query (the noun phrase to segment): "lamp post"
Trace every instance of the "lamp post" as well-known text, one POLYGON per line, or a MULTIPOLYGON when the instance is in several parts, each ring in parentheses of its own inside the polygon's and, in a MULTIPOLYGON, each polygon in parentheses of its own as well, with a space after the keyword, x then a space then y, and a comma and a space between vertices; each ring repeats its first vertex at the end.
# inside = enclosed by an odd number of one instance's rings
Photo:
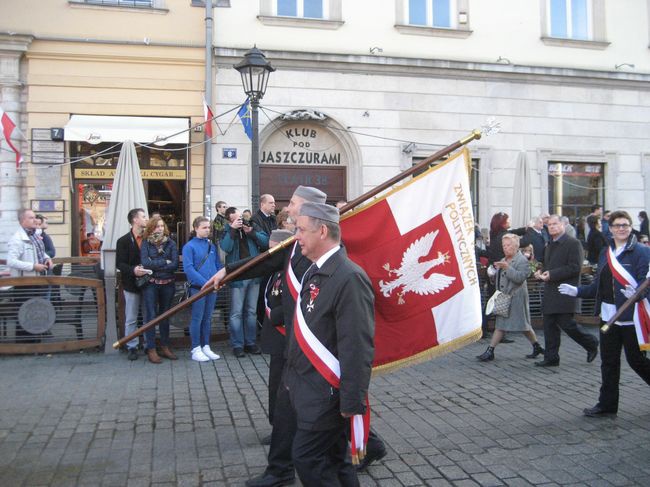
POLYGON ((255 212, 259 206, 260 186, 259 163, 259 141, 258 114, 259 102, 264 96, 267 86, 270 73, 275 70, 267 60, 264 54, 255 46, 245 54, 243 60, 233 67, 240 73, 244 90, 250 100, 251 112, 252 140, 251 158, 252 178, 252 202, 251 211, 255 212))

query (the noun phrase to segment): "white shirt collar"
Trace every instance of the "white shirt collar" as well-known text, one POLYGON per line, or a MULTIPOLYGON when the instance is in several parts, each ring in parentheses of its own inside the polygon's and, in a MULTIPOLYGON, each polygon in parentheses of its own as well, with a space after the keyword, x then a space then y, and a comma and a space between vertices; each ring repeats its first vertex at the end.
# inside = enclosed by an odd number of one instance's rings
POLYGON ((315 263, 318 268, 320 269, 330 257, 334 254, 340 249, 340 245, 338 245, 333 248, 320 257, 315 263))

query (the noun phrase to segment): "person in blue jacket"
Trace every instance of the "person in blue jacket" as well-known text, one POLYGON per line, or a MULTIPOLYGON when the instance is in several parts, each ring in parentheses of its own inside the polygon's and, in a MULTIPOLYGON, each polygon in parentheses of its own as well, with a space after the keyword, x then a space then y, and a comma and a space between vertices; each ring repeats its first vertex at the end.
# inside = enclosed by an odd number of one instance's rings
MULTIPOLYGON (((211 228, 210 219, 202 215, 194 219, 192 237, 185 245, 182 250, 184 269, 187 279, 190 284, 190 296, 199 292, 204 284, 222 267, 216 248, 209 238, 211 228)), ((213 352, 210 347, 211 323, 212 314, 214 310, 217 294, 212 292, 205 297, 193 302, 192 307, 190 328, 191 346, 191 359, 200 362, 220 359, 219 355, 213 352)))
MULTIPOLYGON (((154 216, 149 220, 145 229, 140 250, 142 267, 152 271, 151 279, 142 291, 144 306, 145 321, 148 322, 167 311, 171 306, 171 302, 175 293, 175 272, 178 266, 178 253, 176 244, 169 236, 168 228, 160 216, 154 216)), ((161 356, 175 361, 178 357, 170 350, 169 329, 169 318, 158 324, 160 334, 161 356)), ((145 332, 146 350, 149 361, 156 364, 162 363, 160 357, 157 353, 155 343, 155 326, 145 332)))
MULTIPOLYGON (((559 292, 565 295, 597 299, 596 309, 600 311, 601 320, 606 323, 635 291, 635 286, 620 280, 630 276, 638 286, 647 276, 650 259, 650 250, 637 242, 632 232, 632 219, 626 211, 615 211, 610 214, 609 225, 613 237, 608 246, 601 251, 596 276, 591 284, 577 287, 566 284, 559 285, 559 292), (611 252, 610 256, 616 272, 613 272, 607 256, 611 252), (615 273, 622 277, 616 278, 615 273)), ((628 364, 646 383, 650 385, 650 361, 640 349, 634 322, 634 306, 625 311, 620 318, 606 333, 600 332, 600 341, 602 385, 598 402, 594 407, 584 409, 584 415, 591 417, 602 417, 617 414, 619 398, 620 360, 621 351, 623 347, 628 364)))
MULTIPOLYGON (((259 288, 259 278, 235 281, 229 284, 231 291, 231 307, 229 321, 230 340, 234 355, 238 358, 244 357, 246 352, 252 354, 260 354, 261 350, 256 343, 257 321, 256 311, 259 288)), ((237 209, 229 206, 225 214, 228 223, 219 247, 226 253, 226 264, 237 262, 241 259, 258 256, 261 243, 265 237, 268 246, 268 235, 264 235, 262 231, 256 231, 250 224, 246 225, 237 209)))

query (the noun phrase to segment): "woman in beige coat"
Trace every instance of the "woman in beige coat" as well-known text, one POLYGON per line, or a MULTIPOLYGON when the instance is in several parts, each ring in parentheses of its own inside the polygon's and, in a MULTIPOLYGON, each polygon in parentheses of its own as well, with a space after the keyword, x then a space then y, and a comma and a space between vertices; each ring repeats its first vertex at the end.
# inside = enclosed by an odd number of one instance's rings
POLYGON ((511 295, 510 311, 508 317, 496 316, 495 330, 490 345, 485 352, 477 357, 481 361, 489 361, 494 359, 494 349, 500 342, 506 332, 523 332, 533 346, 533 351, 526 358, 534 358, 545 352, 539 344, 530 323, 529 299, 526 280, 530 274, 530 266, 528 261, 519 250, 520 237, 509 232, 502 237, 502 244, 505 256, 502 260, 494 262, 494 267, 497 271, 488 272, 496 282, 496 289, 503 293, 511 295))

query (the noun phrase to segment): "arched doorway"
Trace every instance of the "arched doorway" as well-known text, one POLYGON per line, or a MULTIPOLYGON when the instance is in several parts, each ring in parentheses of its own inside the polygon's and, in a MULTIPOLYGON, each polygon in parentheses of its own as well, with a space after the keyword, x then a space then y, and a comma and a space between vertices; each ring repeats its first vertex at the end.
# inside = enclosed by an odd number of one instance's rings
POLYGON ((358 195, 361 191, 361 176, 359 151, 356 142, 340 124, 321 112, 310 110, 297 110, 283 114, 266 127, 261 135, 260 166, 260 193, 271 193, 275 198, 277 208, 287 205, 295 187, 299 185, 315 186, 328 194, 328 202, 332 204, 358 195))

